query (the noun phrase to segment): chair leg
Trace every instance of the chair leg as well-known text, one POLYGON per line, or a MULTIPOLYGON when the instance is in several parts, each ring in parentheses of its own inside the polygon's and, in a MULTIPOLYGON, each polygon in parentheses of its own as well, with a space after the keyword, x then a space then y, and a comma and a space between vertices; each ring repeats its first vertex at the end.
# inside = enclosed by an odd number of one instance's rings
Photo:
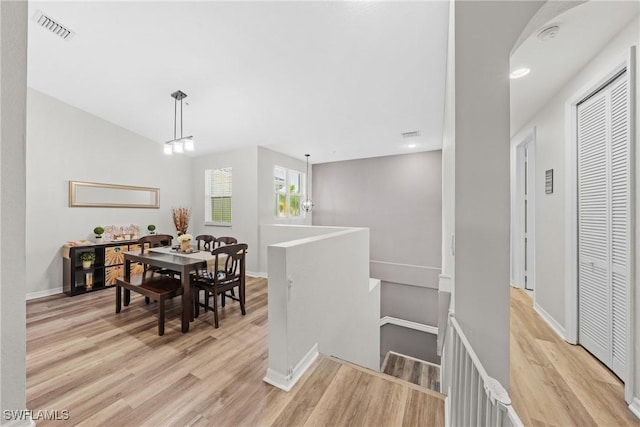
POLYGON ((214 320, 214 324, 215 328, 219 328, 218 308, 217 299, 217 293, 214 287, 213 298, 213 302, 214 320))
POLYGON ((164 297, 160 297, 158 303, 158 332, 159 336, 165 335, 164 334, 165 311, 165 302, 164 297))
POLYGON ((225 292, 222 292, 221 295, 221 305, 224 309, 225 305, 225 292))
POLYGON ((210 294, 208 290, 205 290, 204 293, 204 304, 205 312, 207 312, 209 308, 209 304, 210 294))
POLYGON ((150 299, 149 297, 145 297, 145 304, 148 304, 146 305, 150 304, 150 299))
POLYGON ((242 315, 246 315, 245 304, 245 290, 244 283, 239 284, 239 300, 241 308, 242 315))
POLYGON ((121 298, 122 300, 121 293, 121 287, 117 285, 116 286, 116 313, 120 313, 121 311, 122 303, 121 298))
POLYGON ((130 304, 131 292, 130 290, 125 288, 124 293, 124 305, 127 306, 130 304))

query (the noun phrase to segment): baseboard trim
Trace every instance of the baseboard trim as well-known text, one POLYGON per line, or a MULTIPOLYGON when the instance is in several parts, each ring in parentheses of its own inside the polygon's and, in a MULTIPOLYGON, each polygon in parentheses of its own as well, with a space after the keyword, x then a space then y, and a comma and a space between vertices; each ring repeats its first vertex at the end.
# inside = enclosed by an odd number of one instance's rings
POLYGON ((57 287, 59 288, 50 289, 39 291, 28 293, 26 295, 26 300, 30 300, 49 296, 63 293, 63 288, 61 287, 57 287))
POLYGON ((267 273, 261 272, 251 272, 247 271, 246 274, 247 275, 252 277, 267 278, 268 278, 267 273))
POLYGON ((640 418, 640 399, 635 397, 634 397, 631 403, 628 407, 631 412, 638 418, 640 418))
POLYGON ((380 325, 381 327, 387 324, 391 324, 424 332, 429 333, 434 335, 438 335, 438 327, 411 321, 389 316, 385 316, 380 319, 380 325))
POLYGON ((291 375, 287 375, 267 368, 267 373, 263 380, 265 382, 284 391, 288 392, 292 389, 302 376, 319 356, 318 345, 316 342, 309 351, 298 363, 293 369, 291 375))
POLYGON ((566 341, 566 333, 564 328, 547 312, 543 308, 539 306, 536 301, 533 308, 541 317, 553 330, 559 337, 566 341))

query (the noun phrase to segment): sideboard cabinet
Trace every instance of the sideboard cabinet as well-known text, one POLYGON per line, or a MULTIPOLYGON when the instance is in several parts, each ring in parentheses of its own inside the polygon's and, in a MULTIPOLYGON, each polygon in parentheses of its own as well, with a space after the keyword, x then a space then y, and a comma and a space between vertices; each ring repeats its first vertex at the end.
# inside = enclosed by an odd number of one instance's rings
MULTIPOLYGON (((128 251, 141 250, 136 239, 127 241, 115 241, 99 244, 79 246, 64 246, 62 251, 63 259, 63 291, 68 295, 72 296, 102 289, 115 285, 116 279, 124 275, 124 252, 128 251), (96 256, 90 268, 83 268, 81 257, 84 252, 91 252, 96 256)), ((142 272, 144 267, 140 264, 132 264, 131 269, 133 274, 142 272)))

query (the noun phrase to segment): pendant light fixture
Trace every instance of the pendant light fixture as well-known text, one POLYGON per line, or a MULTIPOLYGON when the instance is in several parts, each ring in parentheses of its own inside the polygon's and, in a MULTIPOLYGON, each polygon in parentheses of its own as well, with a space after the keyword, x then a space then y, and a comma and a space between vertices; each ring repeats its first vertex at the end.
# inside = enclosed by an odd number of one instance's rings
POLYGON ((195 145, 193 136, 183 137, 183 104, 182 100, 188 95, 180 90, 178 90, 170 95, 174 100, 174 139, 170 141, 165 142, 164 147, 164 154, 170 155, 174 153, 182 153, 186 151, 194 151, 195 145), (177 104, 180 100, 180 138, 177 137, 177 104))
POLYGON ((302 210, 305 212, 311 212, 313 208, 314 205, 312 201, 309 197, 308 185, 309 177, 309 160, 310 154, 305 154, 306 160, 306 166, 305 187, 306 187, 305 192, 305 199, 302 204, 302 210))

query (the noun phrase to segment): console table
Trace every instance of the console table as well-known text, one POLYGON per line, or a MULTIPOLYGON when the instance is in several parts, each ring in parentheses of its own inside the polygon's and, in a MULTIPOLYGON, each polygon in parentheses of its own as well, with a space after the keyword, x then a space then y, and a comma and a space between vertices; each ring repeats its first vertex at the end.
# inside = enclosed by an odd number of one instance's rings
MULTIPOLYGON (((118 278, 124 276, 124 252, 140 250, 137 239, 133 240, 114 241, 105 243, 77 246, 69 246, 65 245, 62 249, 63 267, 63 290, 67 295, 71 296, 104 289, 115 285, 118 278), (92 252, 96 256, 91 268, 83 269, 81 255, 86 252, 92 252)), ((137 263, 130 266, 133 274, 143 272, 143 266, 137 263)))

